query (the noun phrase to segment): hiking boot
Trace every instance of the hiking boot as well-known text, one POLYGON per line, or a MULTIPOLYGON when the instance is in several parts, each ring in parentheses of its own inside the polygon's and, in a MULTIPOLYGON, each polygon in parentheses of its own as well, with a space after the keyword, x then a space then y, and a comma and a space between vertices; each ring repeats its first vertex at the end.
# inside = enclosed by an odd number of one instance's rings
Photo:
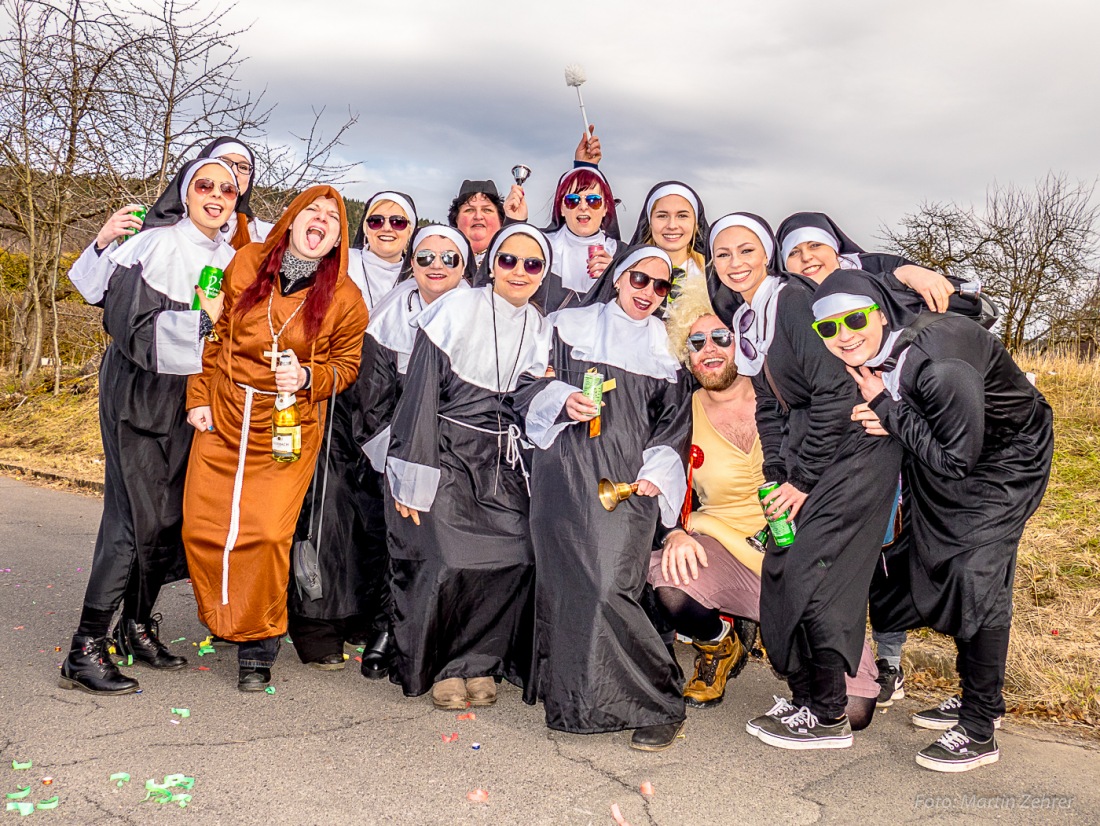
MULTIPOLYGON (((915 713, 910 717, 913 724, 919 727, 932 730, 948 730, 957 725, 959 721, 959 712, 961 708, 961 696, 957 694, 944 701, 938 706, 934 708, 915 713)), ((993 719, 994 729, 1000 729, 1003 717, 999 716, 993 719)))
POLYGON ((117 652, 120 657, 125 657, 128 664, 137 661, 158 670, 179 670, 188 664, 186 658, 172 654, 159 638, 159 622, 162 618, 160 614, 154 614, 147 623, 140 623, 131 619, 120 619, 113 633, 117 652))
POLYGON ((139 688, 138 681, 121 674, 107 652, 107 646, 105 637, 95 638, 84 635, 74 635, 68 656, 62 665, 58 686, 65 689, 79 689, 92 694, 117 695, 136 692, 139 688))
POLYGON ((853 741, 852 730, 846 714, 833 724, 824 724, 805 706, 788 716, 764 716, 760 721, 756 736, 763 742, 779 748, 795 750, 828 749, 837 749, 850 747, 853 741))
POLYGON ((890 707, 894 701, 905 697, 904 686, 904 669, 890 665, 886 659, 880 659, 875 662, 878 669, 878 676, 877 681, 880 687, 880 691, 877 700, 877 707, 890 707))
POLYGON ((479 707, 493 705, 497 699, 497 685, 494 677, 484 676, 483 677, 469 678, 465 680, 466 698, 471 706, 479 707))
POLYGON ((916 761, 918 765, 935 771, 953 773, 964 772, 999 760, 999 749, 994 735, 985 741, 979 741, 969 736, 961 725, 956 725, 943 733, 937 741, 917 753, 916 761))
POLYGON ((788 716, 798 711, 796 707, 785 698, 773 695, 774 704, 771 709, 764 714, 753 719, 747 722, 746 727, 746 732, 755 737, 758 733, 766 720, 773 717, 781 717, 788 716))
POLYGON ((736 677, 744 667, 748 658, 748 653, 737 636, 727 632, 726 636, 716 643, 691 643, 698 652, 696 657, 694 674, 684 691, 685 703, 691 706, 698 707, 716 706, 722 702, 727 681, 736 677))
POLYGON ((462 678, 447 678, 434 684, 431 691, 432 701, 436 708, 447 710, 457 710, 464 709, 468 707, 466 683, 462 678))

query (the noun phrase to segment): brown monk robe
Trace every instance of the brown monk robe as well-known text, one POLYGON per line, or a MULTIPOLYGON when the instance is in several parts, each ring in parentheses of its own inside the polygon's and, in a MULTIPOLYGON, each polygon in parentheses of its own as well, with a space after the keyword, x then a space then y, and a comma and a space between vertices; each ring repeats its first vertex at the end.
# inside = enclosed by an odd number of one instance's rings
POLYGON ((322 433, 317 406, 355 381, 368 316, 359 290, 347 275, 347 224, 343 201, 335 189, 318 185, 302 193, 292 203, 263 244, 253 243, 238 252, 224 275, 225 310, 215 330, 221 341, 204 347, 202 374, 189 378, 187 400, 190 421, 199 429, 192 446, 185 489, 183 538, 200 620, 216 635, 240 643, 241 688, 248 690, 265 687, 287 623, 286 599, 292 538, 303 499, 313 473, 322 433), (281 463, 273 460, 271 426, 276 387, 272 352, 292 350, 309 373, 299 369, 297 400, 302 424, 301 456, 297 462, 281 463), (245 687, 246 669, 266 672, 251 689, 245 687), (339 241, 322 255, 336 233, 339 241))

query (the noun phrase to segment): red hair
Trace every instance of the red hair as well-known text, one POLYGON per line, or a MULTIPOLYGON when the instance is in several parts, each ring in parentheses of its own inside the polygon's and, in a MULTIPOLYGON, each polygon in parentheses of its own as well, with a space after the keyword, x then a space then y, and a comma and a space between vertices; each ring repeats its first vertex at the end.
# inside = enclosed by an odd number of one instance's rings
MULTIPOLYGON (((340 267, 340 249, 338 245, 321 259, 313 277, 314 281, 302 309, 302 321, 307 339, 312 340, 317 336, 333 300, 340 267)), ((282 260, 289 247, 289 231, 273 247, 258 269, 256 278, 242 293, 233 310, 234 317, 241 319, 259 303, 268 299, 281 269, 282 260)))
POLYGON ((582 167, 564 175, 555 192, 553 202, 553 215, 556 222, 564 221, 562 200, 565 195, 571 193, 576 193, 598 186, 604 197, 604 202, 606 209, 605 215, 601 223, 601 229, 605 231, 615 222, 615 203, 613 193, 608 182, 591 169, 582 167))

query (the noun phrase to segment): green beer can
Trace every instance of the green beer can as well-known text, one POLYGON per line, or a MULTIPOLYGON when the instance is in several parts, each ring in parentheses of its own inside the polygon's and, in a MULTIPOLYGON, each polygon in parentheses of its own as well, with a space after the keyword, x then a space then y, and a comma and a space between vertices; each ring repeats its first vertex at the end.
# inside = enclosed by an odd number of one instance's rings
MULTIPOLYGON (((795 539, 795 527, 789 516, 789 510, 777 517, 769 517, 765 513, 772 535, 777 545, 782 547, 791 545, 795 539)), ((768 495, 779 487, 778 483, 771 482, 766 484, 758 489, 758 497, 763 506, 763 501, 768 495)))
POLYGON ((584 373, 582 389, 582 394, 594 403, 597 409, 597 416, 601 405, 603 392, 604 377, 601 373, 591 371, 584 373))
MULTIPOLYGON (((216 298, 220 292, 224 273, 222 269, 216 267, 208 266, 202 269, 199 279, 198 285, 205 295, 211 299, 216 298)), ((193 300, 192 310, 199 310, 200 306, 197 294, 193 300)))
MULTIPOLYGON (((148 210, 148 206, 141 206, 131 212, 132 215, 143 222, 147 214, 148 210)), ((132 229, 127 232, 127 234, 118 239, 118 243, 121 244, 138 233, 139 229, 132 229)))

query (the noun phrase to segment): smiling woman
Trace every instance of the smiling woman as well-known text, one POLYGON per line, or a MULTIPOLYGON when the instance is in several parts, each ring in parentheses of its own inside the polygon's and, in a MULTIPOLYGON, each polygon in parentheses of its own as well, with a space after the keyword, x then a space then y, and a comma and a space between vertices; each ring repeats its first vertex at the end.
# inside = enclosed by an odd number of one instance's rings
POLYGON ((670 302, 681 292, 683 279, 703 276, 707 239, 709 230, 701 199, 691 187, 679 181, 666 181, 654 185, 648 195, 630 244, 651 244, 661 249, 669 256, 674 269, 672 278, 675 286, 670 302))
POLYGON ((320 443, 320 404, 356 379, 367 315, 360 292, 347 276, 347 226, 342 198, 333 188, 318 185, 296 197, 263 245, 249 245, 226 272, 223 289, 227 311, 216 328, 219 340, 203 353, 203 371, 188 382, 188 419, 198 432, 191 449, 184 502, 184 542, 201 621, 216 635, 238 642, 239 688, 247 692, 265 688, 287 624, 286 599, 292 536, 320 443), (285 464, 272 461, 270 430, 275 392, 295 394, 302 423, 301 461, 285 464), (273 369, 276 354, 286 355, 288 363, 273 369))

